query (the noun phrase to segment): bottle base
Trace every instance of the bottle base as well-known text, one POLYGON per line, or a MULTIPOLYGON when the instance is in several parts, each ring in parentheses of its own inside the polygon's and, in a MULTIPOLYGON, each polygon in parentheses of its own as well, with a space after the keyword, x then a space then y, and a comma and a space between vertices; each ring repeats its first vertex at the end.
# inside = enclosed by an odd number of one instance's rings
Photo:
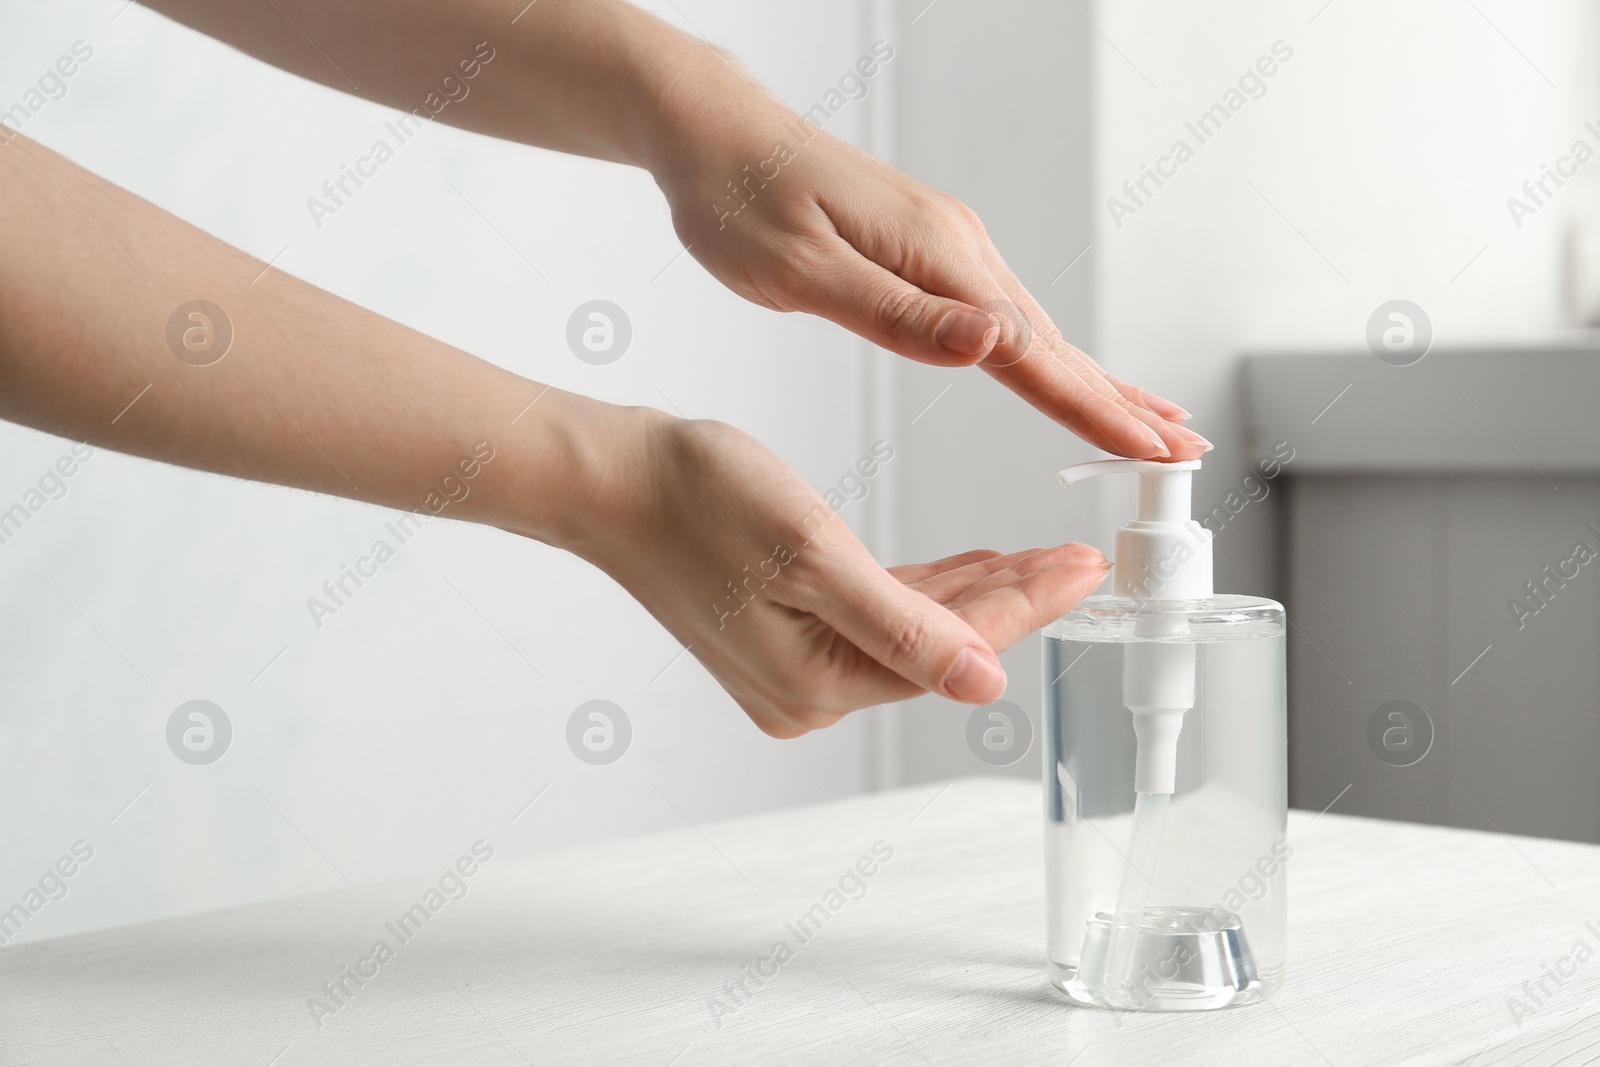
POLYGON ((1051 962, 1047 967, 1052 986, 1077 1005, 1116 1011, 1170 1012, 1218 1010, 1244 1006, 1258 1002, 1273 988, 1266 983, 1257 981, 1240 990, 1176 991, 1151 996, 1146 1002, 1134 1004, 1113 1003, 1103 998, 1076 977, 1077 968, 1051 962))
POLYGON ((1088 925, 1079 964, 1069 965, 1050 961, 1048 969, 1051 983, 1078 1003, 1117 1010, 1156 1011, 1195 1011, 1219 1009, 1253 1003, 1281 984, 1281 974, 1258 974, 1239 916, 1222 909, 1162 906, 1145 909, 1131 948, 1114 967, 1110 963, 1115 926, 1112 914, 1101 911, 1088 925))

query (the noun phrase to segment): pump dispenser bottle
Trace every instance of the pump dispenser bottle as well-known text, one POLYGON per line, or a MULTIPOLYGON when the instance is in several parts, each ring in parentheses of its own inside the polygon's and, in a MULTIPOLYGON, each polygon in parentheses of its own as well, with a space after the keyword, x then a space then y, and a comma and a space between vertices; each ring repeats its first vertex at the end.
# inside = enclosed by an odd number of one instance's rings
POLYGON ((1048 968, 1052 983, 1078 1002, 1126 1010, 1201 1010, 1251 1002, 1281 985, 1285 963, 1287 843, 1285 621, 1281 605, 1258 597, 1213 595, 1211 533, 1191 518, 1191 478, 1201 463, 1110 460, 1080 464, 1057 472, 1064 487, 1101 474, 1133 474, 1139 478, 1138 515, 1115 536, 1113 594, 1088 598, 1043 631, 1048 968))

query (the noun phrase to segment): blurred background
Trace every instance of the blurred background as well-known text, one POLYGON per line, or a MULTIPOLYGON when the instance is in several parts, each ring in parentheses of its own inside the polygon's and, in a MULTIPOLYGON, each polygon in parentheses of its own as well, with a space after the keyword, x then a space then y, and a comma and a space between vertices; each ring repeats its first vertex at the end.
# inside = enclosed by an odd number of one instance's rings
MULTIPOLYGON (((818 0, 805 4, 678 0, 645 6, 736 53, 797 111, 843 94, 826 128, 968 202, 1063 331, 1119 376, 1181 402, 1216 445, 1196 486, 1197 513, 1216 534, 1217 589, 1282 599, 1291 618, 1291 800, 1298 807, 1600 841, 1600 568, 1586 565, 1600 547, 1600 379, 1587 326, 1596 308, 1600 127, 1593 5, 1482 0, 1244 2, 1217 7, 1052 0, 818 0), (880 41, 893 52, 873 79, 843 81, 880 41)), ((384 879, 445 864, 480 837, 513 856, 825 799, 978 773, 1037 774, 1036 750, 981 761, 966 742, 970 710, 931 697, 864 713, 794 742, 764 738, 673 639, 604 575, 558 551, 477 526, 431 524, 319 627, 306 603, 383 536, 389 511, 180 470, 99 450, 56 479, 74 443, 0 424, 0 513, 21 502, 27 518, 0 528, 1 907, 12 903, 79 840, 95 850, 64 899, 33 916, 19 941, 384 879), (610 762, 585 761, 569 736, 611 727, 610 762)), ((886 563, 1081 539, 1105 547, 1132 507, 1126 486, 1060 491, 1052 472, 1093 452, 982 375, 910 365, 823 321, 770 313, 733 297, 684 255, 648 174, 428 126, 333 216, 314 221, 306 201, 381 136, 394 113, 267 68, 124 0, 1 0, 0 106, 28 136, 279 268, 524 375, 604 398, 738 423, 846 503, 840 514, 886 563), (568 348, 568 320, 590 300, 611 301, 632 327, 622 358, 594 366, 568 348), (851 477, 881 441, 894 455, 870 480, 851 477), (32 107, 43 77, 66 55, 81 60, 32 107)), ((1010 701, 1037 725, 1040 657, 1036 638, 1007 653, 1010 701)))

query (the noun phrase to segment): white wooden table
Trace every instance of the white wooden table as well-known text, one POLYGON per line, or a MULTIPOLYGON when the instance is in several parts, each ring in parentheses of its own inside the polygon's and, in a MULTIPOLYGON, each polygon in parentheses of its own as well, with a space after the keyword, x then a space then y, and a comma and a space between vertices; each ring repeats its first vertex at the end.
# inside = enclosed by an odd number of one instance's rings
POLYGON ((1041 805, 1037 785, 974 778, 552 854, 534 861, 489 860, 403 944, 386 925, 423 898, 437 876, 0 949, 0 1064, 254 1065, 582 1063, 686 1067, 717 1063, 1019 1063, 1096 1065, 1529 1064, 1569 1067, 1600 1061, 1600 847, 1296 812, 1290 821, 1291 977, 1272 1003, 1201 1015, 1136 1015, 1078 1008, 1056 995, 1043 976, 1041 805), (803 944, 787 926, 820 901, 879 841, 893 858, 866 864, 865 895, 844 899, 803 944), (394 958, 362 964, 373 975, 337 1008, 321 989, 383 940, 394 958), (794 949, 734 1003, 725 990, 782 940, 794 949), (1531 1001, 1522 984, 1543 979, 1547 995, 1531 1001), (317 1025, 307 1000, 320 994, 328 1009, 317 1025), (1594 955, 1580 963, 1567 955, 1582 941, 1594 955), (1536 1009, 1514 1022, 1511 997, 1536 1009))

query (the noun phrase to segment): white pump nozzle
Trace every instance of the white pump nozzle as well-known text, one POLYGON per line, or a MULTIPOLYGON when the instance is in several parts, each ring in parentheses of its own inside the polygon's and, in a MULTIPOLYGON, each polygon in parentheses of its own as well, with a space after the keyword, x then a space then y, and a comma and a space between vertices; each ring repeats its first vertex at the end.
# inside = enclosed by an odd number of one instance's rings
POLYGON ((1202 599, 1213 595, 1211 533, 1191 518, 1191 474, 1201 468, 1200 460, 1169 462, 1126 460, 1109 460, 1081 463, 1058 471, 1056 476, 1067 489, 1088 478, 1112 474, 1136 474, 1140 480, 1137 517, 1117 532, 1114 551, 1115 569, 1113 587, 1117 595, 1145 600, 1179 600, 1202 599))
POLYGON ((1201 469, 1201 460, 1179 461, 1158 461, 1116 459, 1084 462, 1058 470, 1056 474, 1064 487, 1070 488, 1075 484, 1089 478, 1104 475, 1127 473, 1160 475, 1181 472, 1191 472, 1201 469))
MULTIPOLYGON (((1211 533, 1191 518, 1191 474, 1202 466, 1199 460, 1176 462, 1109 460, 1078 464, 1056 472, 1062 485, 1068 488, 1088 478, 1109 474, 1135 473, 1141 479, 1137 516, 1116 534, 1114 588, 1117 595, 1147 601, 1202 599, 1213 595, 1211 533)), ((1184 713, 1194 705, 1195 645, 1182 639, 1188 627, 1183 615, 1152 612, 1135 620, 1135 635, 1146 639, 1128 644, 1124 659, 1123 682, 1124 702, 1132 714, 1137 743, 1135 792, 1171 794, 1175 788, 1177 745, 1184 713)))

